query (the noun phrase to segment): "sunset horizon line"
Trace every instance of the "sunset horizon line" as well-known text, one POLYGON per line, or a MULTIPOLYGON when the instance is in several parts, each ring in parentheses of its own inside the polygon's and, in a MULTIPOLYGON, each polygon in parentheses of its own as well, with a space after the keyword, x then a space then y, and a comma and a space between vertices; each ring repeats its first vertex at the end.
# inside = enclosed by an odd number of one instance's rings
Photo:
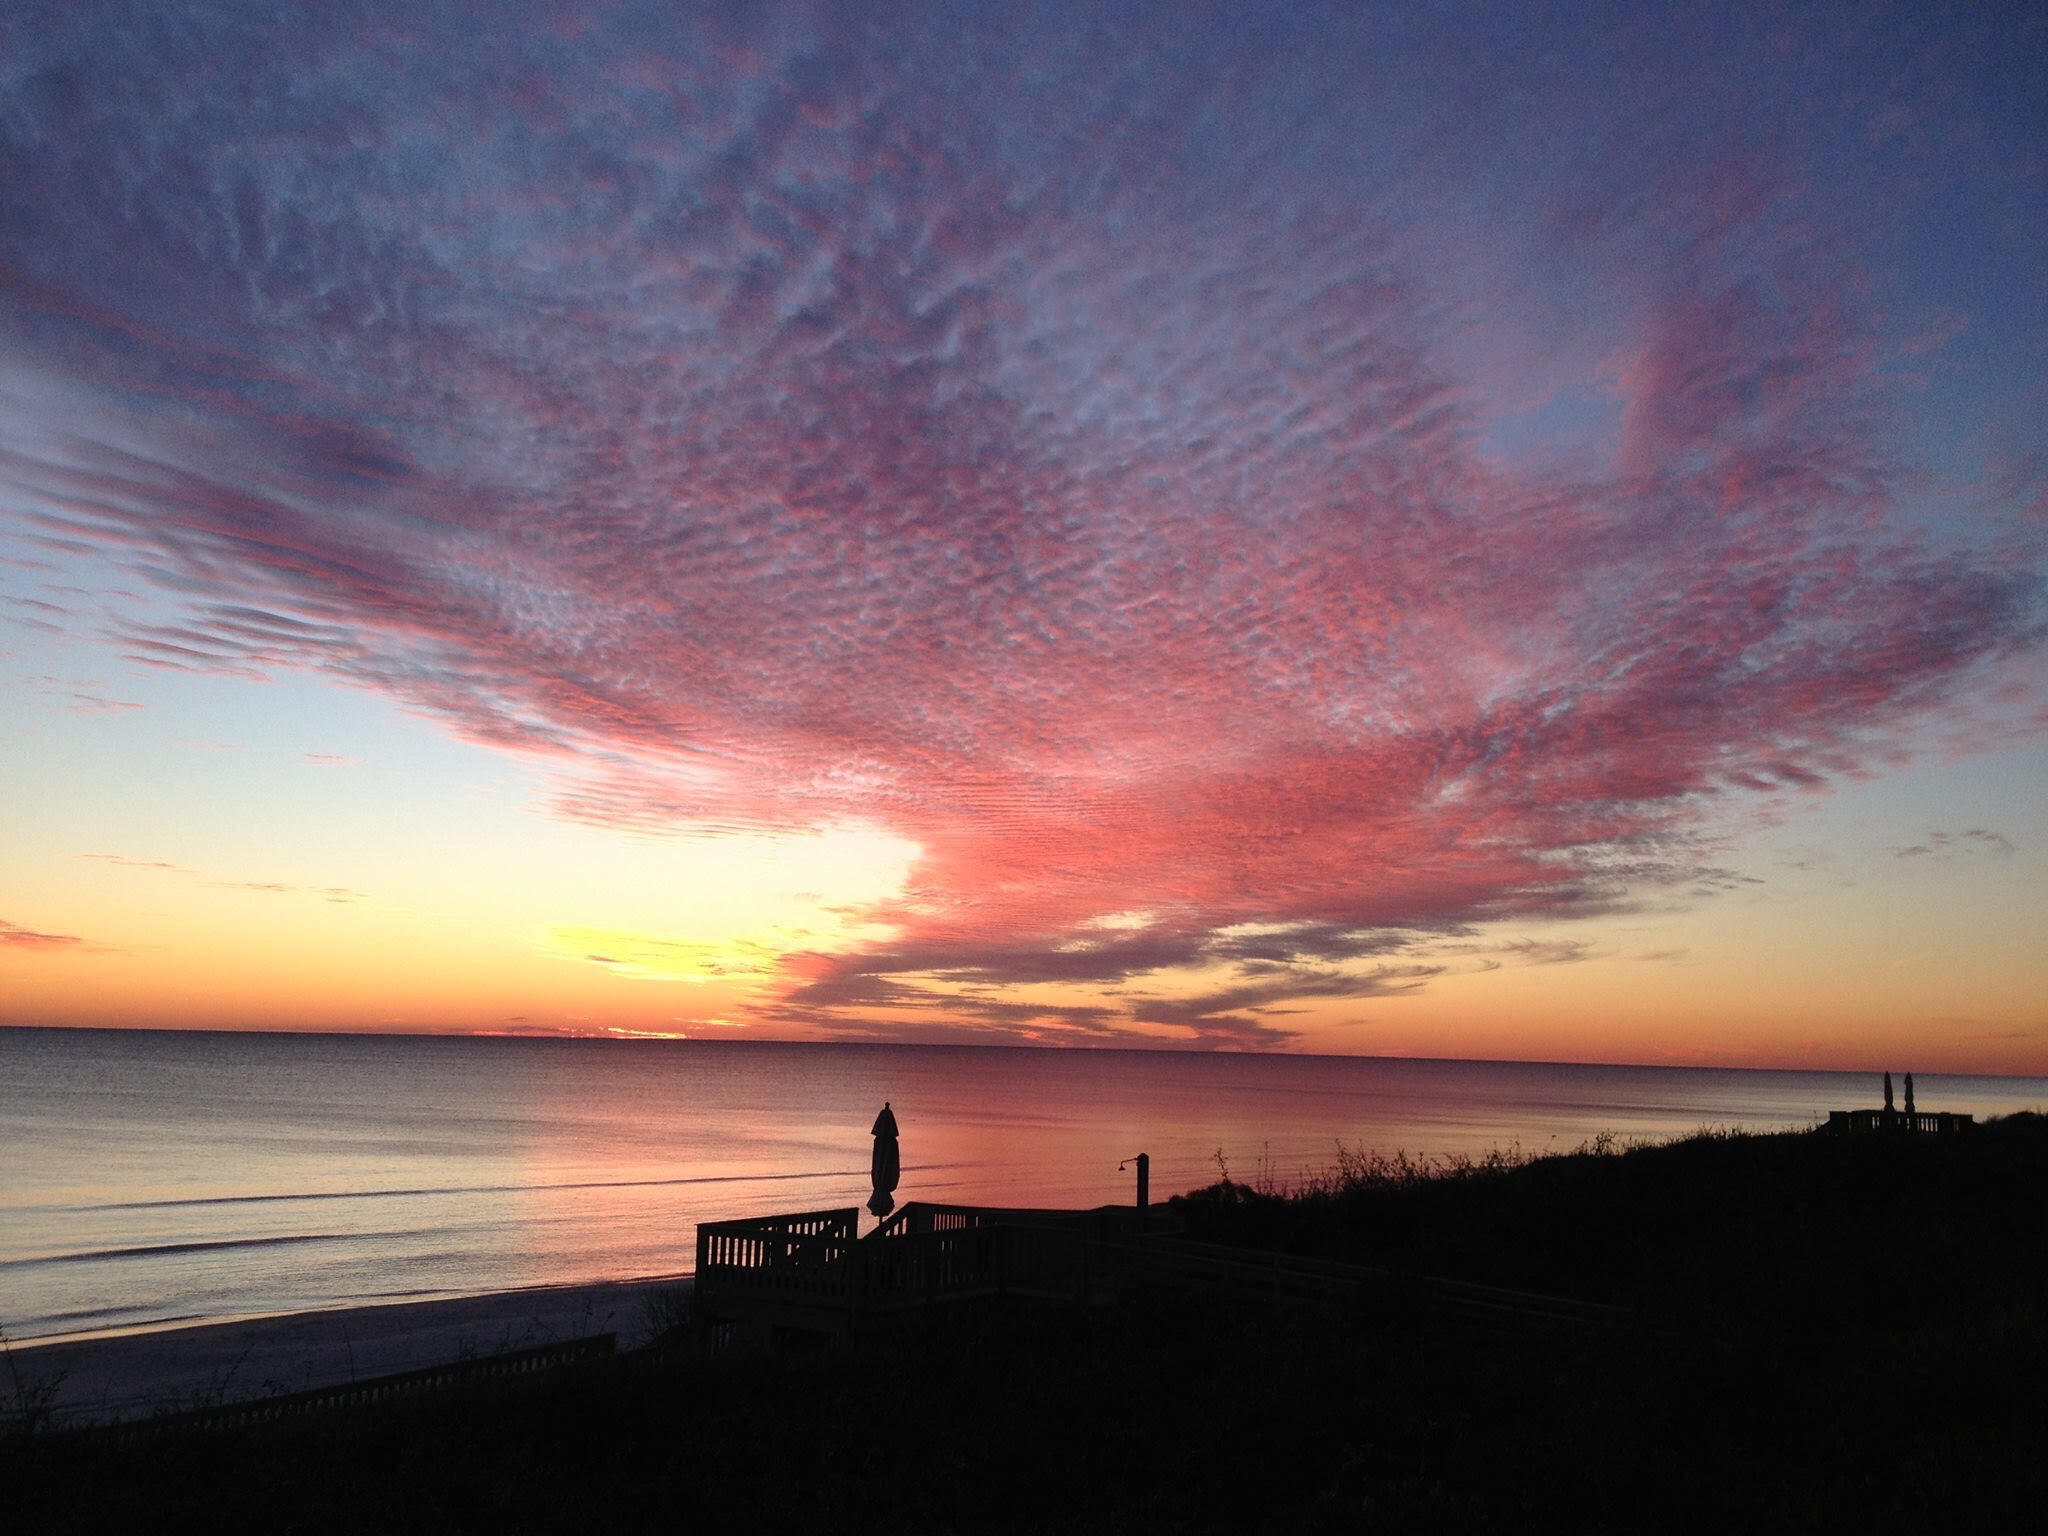
POLYGON ((1877 1078, 1906 1071, 1925 1077, 2048 1081, 2048 1070, 1961 1069, 1875 1061, 1850 1065, 1825 1065, 1810 1061, 1622 1060, 1589 1057, 1440 1055, 1307 1049, 1284 1044, 1257 1046, 1164 1042, 1148 1044, 1128 1042, 941 1039, 908 1040, 809 1038, 771 1035, 603 1030, 590 1031, 399 1028, 394 1029, 140 1024, 40 1023, 0 1021, 0 1030, 228 1037, 468 1040, 517 1041, 547 1044, 571 1043, 1024 1052, 1206 1057, 1215 1056, 1536 1067, 1810 1073, 1877 1078))

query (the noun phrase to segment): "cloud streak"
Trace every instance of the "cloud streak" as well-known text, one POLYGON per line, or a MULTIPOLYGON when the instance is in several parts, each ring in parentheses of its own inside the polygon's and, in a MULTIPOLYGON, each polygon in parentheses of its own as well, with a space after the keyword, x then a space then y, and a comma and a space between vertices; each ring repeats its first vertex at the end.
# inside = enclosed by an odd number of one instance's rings
POLYGON ((345 887, 319 887, 294 883, 270 881, 233 881, 206 879, 199 871, 167 861, 139 859, 123 855, 103 853, 82 853, 80 859, 123 868, 166 872, 197 880, 215 889, 248 891, 273 894, 312 894, 332 903, 351 904, 369 899, 365 893, 345 887))
MULTIPOLYGON (((866 915, 894 935, 854 954, 786 957, 768 1014, 828 1027, 1110 1037, 1151 1026, 1211 1044, 1282 1044, 1293 1004, 1397 997, 1441 971, 1427 946, 1495 921, 1592 916, 1701 875, 1709 811, 1865 775, 1987 676, 2039 655, 2040 520, 1952 542, 1898 514, 1914 473, 1854 231, 1883 221, 1885 180, 1827 160, 1828 97, 1865 84, 1796 27, 1773 58, 1735 26, 1703 36, 1575 35, 1548 66, 1492 58, 1510 90, 1449 33, 1379 34, 1345 9, 1309 7, 1262 30, 1185 28, 1175 8, 1073 8, 1057 28, 972 13, 913 29, 799 9, 684 28, 601 6, 570 37, 536 13, 479 53, 436 8, 373 6, 289 33, 72 13, 13 26, 0 127, 0 403, 32 428, 0 447, 0 488, 32 539, 111 552, 178 609, 116 624, 108 638, 145 668, 251 677, 305 669, 395 697, 554 775, 553 814, 620 829, 882 825, 923 850, 902 896, 866 915), (1496 447, 1527 392, 1531 377, 1586 421, 1539 454, 1496 447), (1776 71, 1818 72, 1813 120, 1791 119, 1776 71), (1641 76, 1681 105, 1659 115, 1598 82, 1641 76), (231 126, 207 108, 219 71, 246 83, 231 126), (1499 146, 1544 137, 1577 149, 1521 166, 1499 146)), ((1570 944, 1528 948, 1523 964, 1578 959, 1570 944)))
POLYGON ((90 950, 95 949, 78 936, 37 931, 0 919, 0 947, 32 951, 90 950))
POLYGON ((1936 830, 1929 833, 1923 842, 1892 848, 1893 856, 1900 859, 1932 859, 1945 861, 1973 854, 2000 858, 2009 857, 2016 851, 2013 843, 2002 834, 1982 828, 1969 828, 1957 833, 1936 830))

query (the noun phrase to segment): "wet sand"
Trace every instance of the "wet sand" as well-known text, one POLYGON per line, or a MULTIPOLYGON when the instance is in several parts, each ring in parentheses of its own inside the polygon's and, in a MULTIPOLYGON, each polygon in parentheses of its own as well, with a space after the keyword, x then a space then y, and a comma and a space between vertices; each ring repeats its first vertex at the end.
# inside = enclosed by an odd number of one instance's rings
MULTIPOLYGON (((459 1298, 330 1310, 136 1333, 9 1344, 9 1363, 24 1387, 57 1381, 52 1407, 65 1423, 101 1422, 300 1391, 603 1333, 616 1333, 621 1350, 643 1343, 650 1333, 648 1299, 656 1292, 689 1287, 687 1277, 662 1277, 577 1286, 543 1287, 459 1298)), ((0 1395, 16 1396, 15 1379, 0 1368, 0 1395)))

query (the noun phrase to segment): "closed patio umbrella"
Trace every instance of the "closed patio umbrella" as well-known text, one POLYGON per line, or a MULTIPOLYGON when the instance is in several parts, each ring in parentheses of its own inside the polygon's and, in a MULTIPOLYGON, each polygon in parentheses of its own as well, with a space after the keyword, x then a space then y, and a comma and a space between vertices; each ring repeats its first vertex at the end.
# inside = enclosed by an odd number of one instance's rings
POLYGON ((900 1178, 900 1161, 897 1123, 887 1101, 871 1129, 874 1143, 871 1165, 873 1194, 866 1208, 879 1219, 887 1216, 894 1208, 893 1193, 900 1178))

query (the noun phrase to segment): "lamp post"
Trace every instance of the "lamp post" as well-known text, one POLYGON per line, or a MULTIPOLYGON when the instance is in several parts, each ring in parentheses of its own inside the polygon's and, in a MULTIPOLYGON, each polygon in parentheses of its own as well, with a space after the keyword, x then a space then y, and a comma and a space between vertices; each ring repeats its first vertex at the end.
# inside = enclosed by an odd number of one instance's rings
POLYGON ((1141 1152, 1119 1164, 1119 1171, 1123 1171, 1131 1162, 1136 1164, 1136 1205, 1138 1230, 1142 1231, 1145 1225, 1149 1198, 1149 1155, 1141 1152))

